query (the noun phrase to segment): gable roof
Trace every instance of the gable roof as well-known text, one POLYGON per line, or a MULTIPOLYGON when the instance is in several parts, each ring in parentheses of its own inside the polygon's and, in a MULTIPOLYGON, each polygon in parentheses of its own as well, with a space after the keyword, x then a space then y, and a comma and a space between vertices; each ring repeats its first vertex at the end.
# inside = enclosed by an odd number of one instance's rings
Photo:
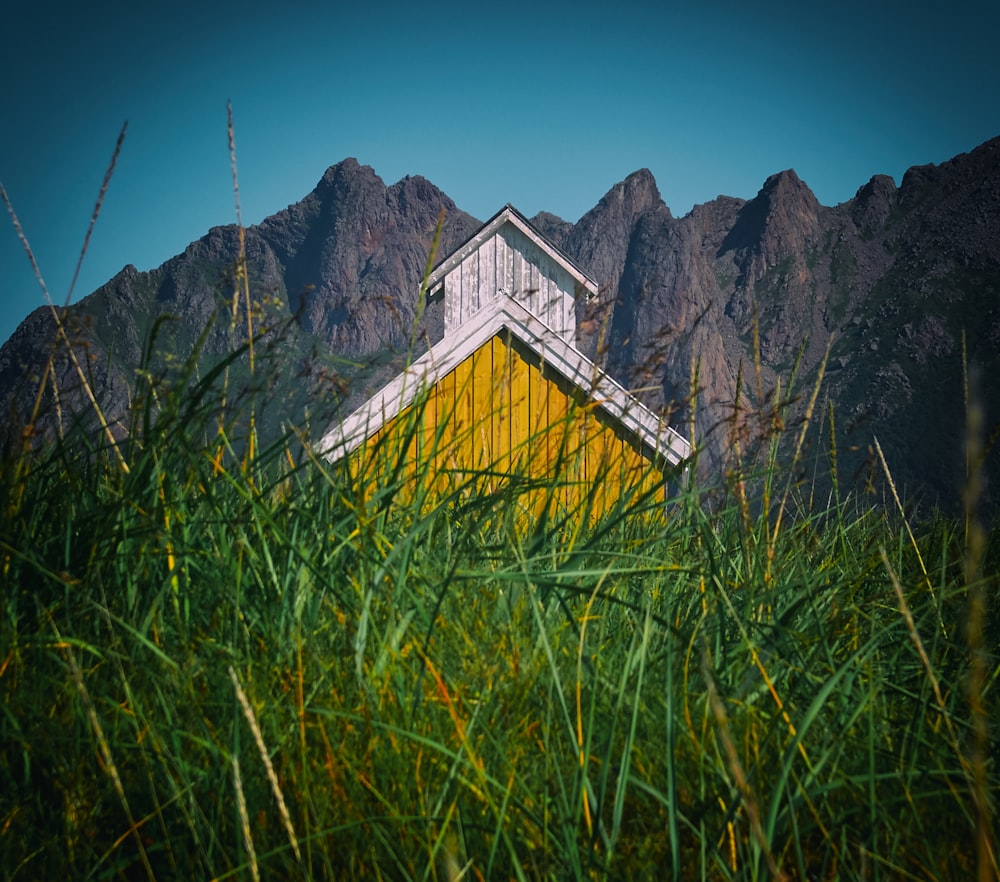
POLYGON ((558 265, 573 277, 579 287, 594 295, 598 292, 597 283, 560 250, 543 236, 518 210, 508 203, 462 244, 434 268, 427 280, 426 287, 430 293, 439 287, 445 276, 461 264, 464 259, 477 250, 505 224, 510 224, 521 231, 558 265))
POLYGON ((462 327, 464 332, 459 339, 444 339, 414 362, 341 423, 333 427, 320 442, 320 452, 334 462, 349 454, 413 402, 420 392, 431 387, 497 334, 505 330, 535 353, 544 365, 582 392, 638 442, 648 455, 674 466, 690 456, 690 444, 606 373, 510 297, 502 296, 481 311, 462 327))
POLYGON ((591 296, 597 293, 597 284, 508 204, 434 269, 425 283, 428 299, 443 292, 445 300, 445 336, 320 440, 320 453, 334 462, 348 455, 414 402, 420 392, 431 388, 495 336, 505 332, 532 351, 544 367, 570 384, 630 435, 648 457, 673 466, 690 457, 689 442, 583 354, 575 347, 575 303, 581 293, 591 296))

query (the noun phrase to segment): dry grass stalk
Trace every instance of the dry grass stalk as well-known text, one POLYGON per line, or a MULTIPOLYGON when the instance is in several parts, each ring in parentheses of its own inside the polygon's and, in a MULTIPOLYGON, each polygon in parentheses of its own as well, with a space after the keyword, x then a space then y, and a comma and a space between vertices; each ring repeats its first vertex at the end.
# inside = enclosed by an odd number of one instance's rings
POLYGON ((702 670, 707 688, 710 706, 717 723, 719 734, 731 773, 742 798, 749 822, 751 833, 763 853, 771 877, 782 882, 788 878, 778 865, 765 835, 761 824, 759 806, 739 759, 738 753, 729 733, 728 717, 712 676, 711 658, 706 648, 703 658, 702 670))
MULTIPOLYGON (((97 400, 87 376, 80 363, 65 326, 62 315, 53 302, 29 243, 6 191, 0 182, 0 195, 7 209, 19 239, 26 252, 56 325, 58 339, 64 346, 102 430, 117 458, 120 468, 128 474, 129 469, 101 407, 97 400)), ((127 128, 126 121, 118 137, 112 158, 106 171, 79 257, 67 297, 68 304, 89 244, 91 234, 101 210, 108 186, 116 166, 127 128)), ((51 373, 55 352, 53 348, 46 369, 46 376, 51 373)), ((40 390, 32 421, 36 418, 41 396, 40 390)))
POLYGON ((65 651, 72 677, 83 702, 90 725, 98 742, 101 758, 108 772, 129 824, 129 829, 125 835, 131 835, 135 843, 148 879, 154 880, 155 876, 139 831, 139 827, 131 810, 122 780, 100 721, 70 643, 63 640, 57 627, 53 621, 52 626, 58 643, 65 651))
MULTIPOLYGON (((233 294, 230 333, 234 335, 240 296, 244 299, 247 318, 247 343, 250 375, 253 376, 255 366, 253 316, 249 285, 245 230, 242 220, 241 205, 240 201, 232 104, 227 101, 227 129, 238 235, 238 250, 236 285, 233 294)), ((255 408, 251 398, 249 417, 248 445, 245 461, 246 465, 254 461, 255 454, 255 408)))
POLYGON ((249 818, 242 783, 238 758, 234 755, 232 759, 233 776, 244 846, 248 854, 251 874, 254 882, 260 882, 259 870, 249 822, 249 818))
POLYGON ((238 700, 252 732, 270 784, 278 806, 280 815, 288 837, 290 845, 297 859, 301 862, 301 854, 289 812, 259 726, 258 722, 245 693, 240 684, 235 670, 230 666, 228 670, 235 689, 238 700))

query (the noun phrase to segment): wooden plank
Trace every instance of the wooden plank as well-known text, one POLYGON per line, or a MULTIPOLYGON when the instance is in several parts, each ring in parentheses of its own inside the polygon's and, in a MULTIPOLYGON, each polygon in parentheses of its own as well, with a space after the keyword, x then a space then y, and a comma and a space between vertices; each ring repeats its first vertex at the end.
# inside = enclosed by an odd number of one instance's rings
POLYGON ((530 407, 532 426, 532 474, 540 479, 543 487, 534 510, 537 518, 547 508, 551 516, 558 516, 559 509, 565 504, 566 475, 560 457, 566 431, 566 399, 556 384, 545 376, 542 366, 529 365, 529 373, 532 381, 530 407))
POLYGON ((553 310, 559 306, 556 290, 551 281, 549 262, 543 255, 540 260, 537 269, 537 285, 538 289, 537 300, 541 311, 539 315, 548 317, 542 319, 554 330, 561 333, 561 319, 557 320, 553 310))
POLYGON ((624 484, 624 477, 623 473, 624 463, 621 439, 617 437, 609 427, 602 425, 602 433, 607 461, 607 479, 602 484, 603 495, 602 504, 602 512, 613 506, 622 492, 624 484))
POLYGON ((524 238, 519 232, 514 230, 510 239, 512 250, 512 297, 519 303, 524 304, 525 289, 524 278, 525 255, 523 250, 524 246, 524 238))
POLYGON ((599 515, 603 509, 605 498, 605 487, 610 475, 613 450, 604 431, 604 427, 591 404, 588 408, 586 442, 586 451, 588 492, 592 491, 594 514, 599 515))
POLYGON ((543 376, 544 404, 544 414, 539 416, 545 420, 545 465, 551 474, 555 474, 558 480, 562 481, 565 476, 565 465, 563 460, 567 429, 567 404, 566 397, 553 381, 543 376))
POLYGON ((437 432, 441 422, 441 413, 444 409, 442 399, 442 384, 439 380, 426 392, 427 402, 419 427, 420 438, 421 442, 418 462, 414 463, 414 472, 419 478, 421 483, 433 492, 439 472, 437 432))
POLYGON ((586 497, 586 505, 590 506, 589 512, 593 516, 593 503, 591 492, 597 480, 597 469, 599 457, 594 426, 596 421, 590 407, 582 406, 581 429, 579 435, 579 450, 578 459, 581 481, 581 503, 586 497))
POLYGON ((537 249, 531 247, 531 242, 526 242, 522 283, 523 284, 524 302, 532 313, 544 321, 544 315, 539 315, 538 288, 537 249))
POLYGON ((579 442, 583 416, 576 402, 567 394, 565 401, 564 435, 562 439, 561 466, 565 481, 565 487, 563 495, 563 503, 566 510, 575 511, 578 506, 581 481, 585 477, 580 467, 579 452, 579 442))
POLYGON ((478 467, 479 449, 475 443, 473 416, 473 372, 474 356, 469 356, 454 371, 455 385, 454 432, 452 452, 455 460, 452 466, 464 472, 478 467))
POLYGON ((575 311, 572 293, 566 290, 566 283, 569 279, 568 274, 557 267, 553 267, 553 273, 549 281, 549 300, 551 304, 550 313, 554 322, 553 329, 569 342, 574 344, 575 326, 575 311))
POLYGON ((490 402, 491 417, 494 431, 494 468, 501 473, 510 473, 510 446, 511 442, 509 405, 510 397, 510 350, 504 345, 499 336, 494 336, 491 347, 493 363, 490 402))
POLYGON ((400 429, 400 436, 397 442, 397 448, 391 451, 393 455, 403 457, 401 473, 407 477, 407 487, 400 491, 404 498, 409 499, 411 495, 413 474, 421 454, 422 445, 421 428, 422 418, 425 407, 422 395, 416 402, 401 413, 398 421, 400 429))
POLYGON ((508 237, 500 231, 498 246, 498 266, 502 274, 501 288, 508 297, 513 297, 515 289, 514 274, 515 251, 508 237))
POLYGON ((495 262, 495 237, 491 237, 489 240, 485 241, 477 253, 478 264, 477 277, 479 300, 479 307, 481 308, 494 300, 496 295, 495 277, 496 273, 495 262))
POLYGON ((539 366, 526 361, 524 363, 528 378, 528 430, 532 448, 532 462, 539 468, 548 468, 547 446, 548 414, 548 383, 543 377, 539 366))
POLYGON ((591 495, 590 500, 592 516, 598 517, 603 509, 604 497, 604 488, 610 476, 609 459, 610 451, 606 445, 606 438, 595 414, 591 410, 587 417, 586 450, 585 454, 587 491, 591 495))
POLYGON ((407 475, 419 479, 419 483, 430 483, 434 465, 433 456, 435 425, 436 421, 436 395, 437 385, 422 392, 413 414, 415 434, 415 451, 412 457, 407 459, 407 475))
POLYGON ((652 491, 651 500, 661 503, 666 500, 666 484, 664 476, 659 467, 651 462, 633 444, 628 444, 629 455, 633 464, 633 473, 640 476, 640 481, 643 491, 652 491))
POLYGON ((498 298, 502 296, 506 293, 505 282, 505 265, 508 255, 508 250, 506 241, 499 230, 498 230, 494 237, 494 264, 495 268, 494 283, 498 298))
POLYGON ((463 261, 457 271, 461 274, 462 297, 460 325, 467 321, 478 309, 478 280, 477 276, 478 262, 477 254, 473 253, 463 261))
POLYGON ((435 447, 434 453, 435 491, 441 495, 448 493, 453 487, 454 480, 453 469, 454 451, 456 440, 456 404, 455 399, 456 369, 442 377, 436 387, 435 412, 436 423, 434 427, 435 447))
POLYGON ((493 349, 491 340, 473 354, 471 417, 473 425, 473 443, 476 449, 476 461, 478 467, 487 468, 494 462, 494 442, 492 392, 493 381, 492 374, 492 361, 493 349))
POLYGON ((547 325, 551 323, 545 320, 547 318, 544 307, 544 301, 542 297, 541 275, 538 266, 535 261, 528 261, 527 265, 528 269, 527 289, 529 309, 535 315, 542 319, 547 325))
POLYGON ((461 300, 460 277, 452 273, 444 278, 444 300, 445 330, 446 334, 458 327, 460 319, 460 304, 461 300))
POLYGON ((529 464, 524 455, 531 442, 531 420, 529 403, 530 397, 528 365, 512 346, 505 347, 509 364, 509 397, 508 410, 510 422, 510 472, 516 472, 521 468, 528 468, 529 464))

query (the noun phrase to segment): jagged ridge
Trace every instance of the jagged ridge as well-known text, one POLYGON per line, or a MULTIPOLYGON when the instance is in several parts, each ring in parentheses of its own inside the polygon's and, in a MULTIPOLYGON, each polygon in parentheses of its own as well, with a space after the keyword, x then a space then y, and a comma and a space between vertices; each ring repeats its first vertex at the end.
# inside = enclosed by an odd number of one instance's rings
MULTIPOLYGON (((720 197, 676 219, 663 201, 650 171, 641 169, 614 187, 575 225, 543 212, 533 222, 600 283, 601 297, 580 312, 580 345, 653 406, 687 419, 693 368, 699 383, 695 426, 711 468, 724 466, 736 430, 752 441, 755 411, 763 409, 796 369, 800 389, 812 381, 830 344, 825 400, 832 403, 850 470, 859 470, 876 433, 900 483, 947 505, 958 500, 964 476, 962 347, 987 376, 1000 367, 1000 138, 940 165, 910 168, 900 186, 878 174, 841 206, 823 207, 792 169, 772 175, 751 201, 720 197)), ((410 176, 388 187, 371 169, 349 158, 329 169, 309 196, 246 231, 247 260, 255 301, 263 305, 256 326, 266 325, 286 388, 272 407, 273 422, 295 418, 307 402, 314 413, 355 400, 395 369, 393 358, 411 344, 418 287, 439 216, 445 212, 441 255, 462 241, 479 225, 430 182, 410 176), (347 388, 329 382, 332 372, 351 381, 347 388), (344 365, 369 364, 367 373, 344 365)), ((71 310, 70 324, 112 417, 126 418, 130 383, 156 329, 154 371, 185 357, 212 316, 218 316, 205 341, 203 359, 219 359, 229 346, 229 298, 238 237, 234 227, 218 227, 155 270, 142 274, 130 266, 71 310)), ((53 335, 52 318, 37 310, 0 350, 0 388, 14 427, 27 418, 53 335)), ((416 343, 441 336, 440 318, 431 307, 423 316, 416 343)), ((65 403, 72 400, 73 372, 60 360, 56 372, 65 403)), ((999 419, 998 392, 983 390, 989 426, 999 419)))

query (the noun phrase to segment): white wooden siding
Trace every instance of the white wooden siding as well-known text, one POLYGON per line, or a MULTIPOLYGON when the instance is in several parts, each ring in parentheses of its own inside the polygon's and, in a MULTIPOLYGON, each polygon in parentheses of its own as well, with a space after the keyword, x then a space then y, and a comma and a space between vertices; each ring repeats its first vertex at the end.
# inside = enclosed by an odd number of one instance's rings
POLYGON ((511 223, 505 223, 446 273, 443 280, 445 301, 445 334, 455 331, 478 312, 502 295, 508 296, 522 305, 546 325, 570 343, 574 341, 576 328, 574 301, 576 279, 562 267, 557 264, 527 235, 511 223))

